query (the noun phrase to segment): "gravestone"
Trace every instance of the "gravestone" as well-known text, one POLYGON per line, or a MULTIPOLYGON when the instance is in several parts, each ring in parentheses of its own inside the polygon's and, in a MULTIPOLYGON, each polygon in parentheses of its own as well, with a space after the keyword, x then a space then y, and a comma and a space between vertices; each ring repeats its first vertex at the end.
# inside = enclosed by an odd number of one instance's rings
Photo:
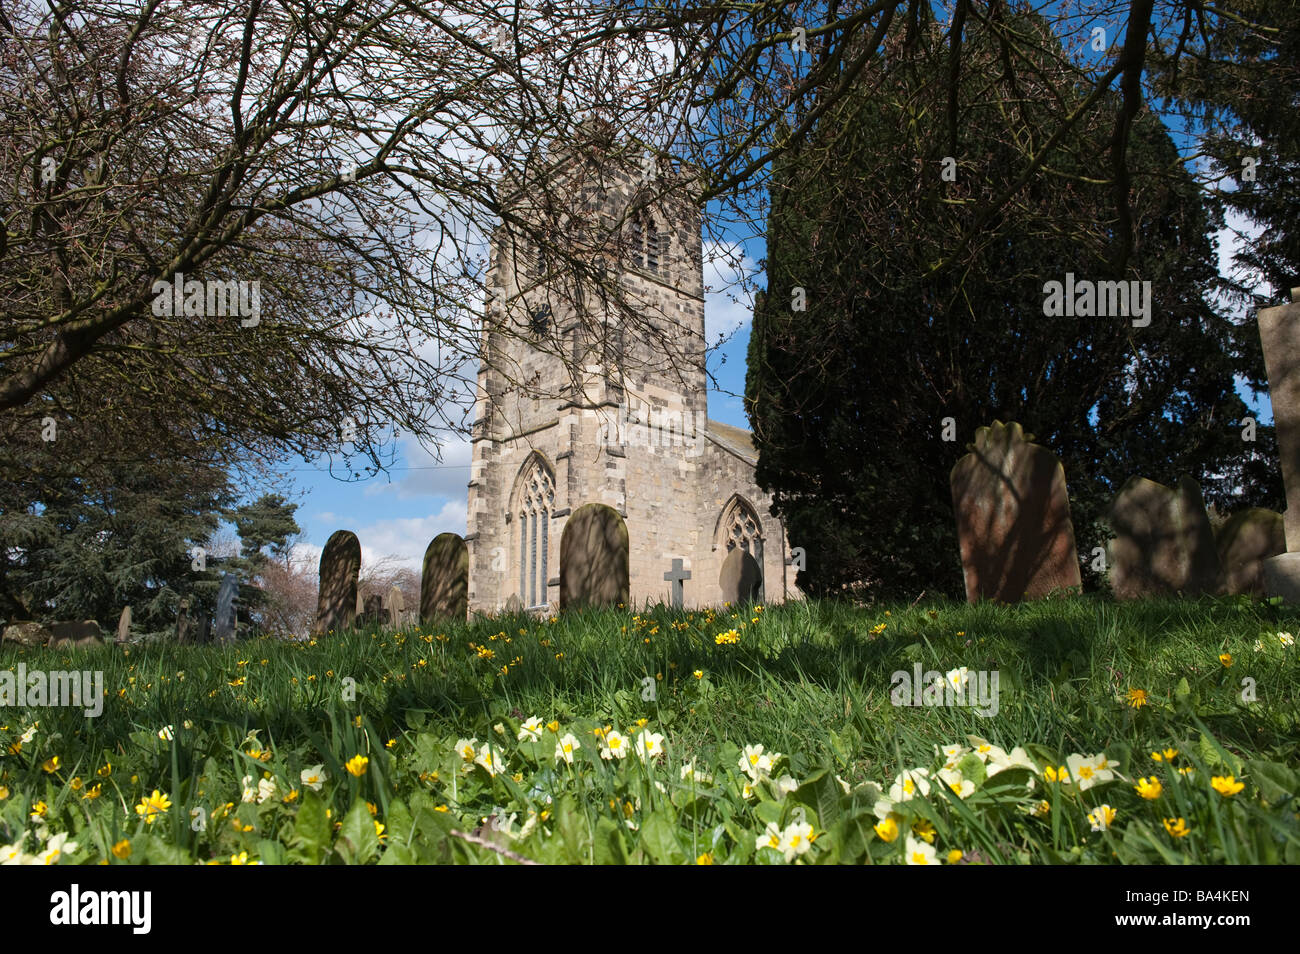
POLYGON ((968 603, 986 599, 1008 603, 1041 598, 1053 592, 1082 587, 1063 466, 1057 456, 1046 448, 1029 442, 1020 424, 995 421, 991 427, 979 427, 969 453, 961 458, 950 472, 950 486, 956 518, 958 540, 968 603))
POLYGON ((1281 597, 1289 602, 1300 603, 1300 287, 1291 290, 1292 301, 1285 305, 1260 310, 1257 316, 1269 386, 1280 464, 1287 504, 1283 519, 1287 552, 1265 561, 1263 565, 1264 587, 1267 595, 1281 597))
POLYGON ((352 626, 356 615, 357 584, 361 561, 361 550, 358 538, 351 531, 341 530, 331 535, 322 551, 319 567, 319 589, 317 617, 313 629, 313 635, 320 636, 330 632, 340 633, 352 626))
POLYGON ((207 644, 211 638, 211 618, 204 612, 199 619, 195 641, 199 645, 207 644))
POLYGON ((762 602, 764 597, 762 570, 756 559, 747 551, 739 546, 732 548, 724 560, 720 571, 719 582, 722 600, 733 605, 762 602))
POLYGON ((1216 592, 1221 588, 1222 574, 1212 529, 1199 485, 1189 477, 1181 476, 1176 490, 1136 475, 1123 485, 1111 506, 1109 520, 1113 535, 1108 548, 1108 565, 1110 584, 1115 598, 1121 600, 1180 594, 1190 596, 1216 592))
POLYGON ((132 611, 130 605, 124 607, 120 616, 116 634, 116 642, 125 642, 129 640, 130 636, 130 630, 132 623, 132 611))
POLYGON ((385 622, 386 616, 383 604, 383 598, 377 594, 371 594, 365 598, 363 611, 358 617, 354 625, 367 627, 381 625, 385 622))
POLYGON ((578 508, 569 517, 562 532, 560 552, 560 609, 594 606, 627 604, 630 598, 629 537, 625 523, 617 511, 607 505, 592 503, 578 508))
POLYGON ((239 586, 238 579, 233 573, 228 572, 224 575, 218 592, 213 629, 213 636, 218 645, 234 642, 236 625, 236 604, 239 586))
POLYGON ((190 602, 188 598, 184 598, 180 602, 177 613, 175 638, 178 643, 185 644, 195 638, 195 631, 194 622, 190 614, 190 602))
POLYGON ((1264 565, 1266 560, 1285 552, 1284 522, 1281 514, 1262 508, 1249 508, 1230 517, 1216 532, 1216 547, 1224 576, 1224 586, 1227 594, 1263 594, 1265 590, 1264 565))
POLYGON ((672 606, 677 609, 682 609, 684 605, 684 581, 691 579, 692 575, 691 571, 684 569, 683 559, 673 558, 671 570, 664 572, 664 581, 672 583, 672 606))
POLYGON ((51 637, 47 646, 52 648, 69 647, 73 646, 82 647, 103 644, 102 632, 96 620, 77 621, 53 623, 50 627, 51 637))
POLYGON ((386 610, 389 625, 401 628, 405 622, 405 601, 401 590, 395 585, 390 587, 388 594, 386 610))
POLYGON ((435 619, 447 617, 461 622, 468 617, 468 576, 469 560, 467 544, 458 534, 444 532, 433 539, 427 548, 423 559, 419 611, 421 625, 431 625, 435 619))

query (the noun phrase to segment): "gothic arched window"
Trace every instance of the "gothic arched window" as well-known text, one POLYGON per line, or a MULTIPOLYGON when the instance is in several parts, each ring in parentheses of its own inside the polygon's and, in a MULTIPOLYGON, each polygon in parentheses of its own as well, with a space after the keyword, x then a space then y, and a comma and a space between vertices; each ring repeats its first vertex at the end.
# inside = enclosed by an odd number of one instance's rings
POLYGON ((547 604, 548 555, 549 549, 549 523, 554 507, 555 493, 553 476, 540 457, 534 457, 525 465, 517 496, 519 579, 519 597, 525 607, 533 608, 547 604))
POLYGON ((720 525, 723 545, 728 552, 738 548, 750 554, 761 567, 763 563, 762 527, 758 517, 753 509, 738 496, 733 498, 725 510, 720 525))

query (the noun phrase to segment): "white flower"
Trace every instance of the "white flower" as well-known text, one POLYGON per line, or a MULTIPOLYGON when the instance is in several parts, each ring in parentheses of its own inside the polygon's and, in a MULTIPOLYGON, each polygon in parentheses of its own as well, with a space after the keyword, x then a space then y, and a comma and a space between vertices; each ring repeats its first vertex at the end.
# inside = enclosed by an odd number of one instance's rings
POLYGON ((999 747, 991 744, 984 740, 971 736, 971 740, 974 746, 973 752, 981 761, 987 764, 991 761, 998 763, 1006 762, 1008 757, 1006 752, 999 747))
POLYGON ((1112 780, 1115 773, 1108 767, 1110 764, 1103 753, 1098 755, 1087 757, 1075 754, 1067 757, 1067 766, 1070 778, 1074 781, 1080 791, 1086 791, 1094 785, 1112 780))
POLYGON ((1264 652, 1264 644, 1262 638, 1255 640, 1254 649, 1255 652, 1264 652))
POLYGON ((845 795, 849 794, 851 790, 849 784, 839 776, 835 774, 835 778, 845 795))
POLYGON ((260 804, 275 797, 277 790, 276 782, 272 779, 264 778, 258 781, 257 802, 260 804))
POLYGON ((991 754, 986 764, 986 774, 991 777, 1002 771, 1013 768, 1025 768, 1036 774, 1040 772, 1039 767, 1028 755, 1024 748, 1017 746, 1009 754, 997 748, 996 753, 991 754))
POLYGON ((562 760, 569 764, 573 764, 574 752, 582 747, 579 741, 572 733, 566 733, 557 743, 554 757, 558 760, 562 760))
POLYGON ((77 843, 68 841, 69 836, 65 831, 51 837, 39 855, 40 863, 46 865, 57 864, 62 854, 75 852, 78 847, 77 843))
POLYGON ((241 801, 245 803, 251 803, 256 801, 258 793, 257 789, 252 787, 253 779, 251 775, 244 775, 241 781, 242 791, 241 801))
POLYGON ((300 776, 301 783, 305 786, 317 792, 321 791, 324 783, 329 777, 323 768, 323 764, 317 764, 301 771, 300 776))
POLYGON ((681 767, 681 777, 682 781, 692 780, 697 783, 703 785, 711 784, 714 781, 711 775, 697 771, 694 759, 681 767))
POLYGON ((970 751, 967 747, 959 743, 954 745, 936 746, 936 751, 944 757, 945 761, 945 768, 954 769, 963 756, 970 751))
POLYGON ((766 848, 770 848, 784 853, 783 846, 784 842, 783 833, 778 824, 774 822, 769 822, 763 834, 756 838, 756 851, 766 848))
POLYGON ((955 769, 944 768, 939 770, 938 776, 959 798, 964 799, 970 796, 974 791, 974 782, 964 777, 962 771, 955 769))
POLYGON ((174 734, 174 725, 167 725, 158 731, 157 735, 160 740, 171 742, 173 740, 174 734))
POLYGON ((21 743, 25 745, 30 744, 35 736, 39 722, 36 722, 25 730, 20 739, 21 743))
POLYGON ((494 755, 489 744, 485 743, 479 750, 473 761, 484 768, 491 777, 504 771, 505 767, 501 760, 497 759, 494 755))
POLYGON ((775 796, 778 800, 782 800, 786 795, 793 792, 798 789, 799 784, 793 777, 788 774, 784 774, 772 781, 772 790, 775 796))
POLYGON ((473 738, 466 739, 462 738, 457 741, 455 746, 455 750, 465 762, 473 762, 477 753, 477 740, 473 738))
POLYGON ((787 862, 792 861, 795 857, 805 854, 811 849, 813 829, 811 825, 805 822, 796 822, 787 827, 781 837, 781 849, 787 862))
POLYGON ((645 762, 663 753, 664 749, 662 745, 664 735, 643 730, 636 736, 636 750, 642 761, 645 762))
POLYGON ((899 774, 896 778, 889 791, 889 799, 895 802, 909 801, 918 794, 926 797, 929 793, 929 771, 923 768, 918 768, 899 774))
POLYGON ((969 681, 970 677, 968 667, 963 666, 946 673, 945 679, 949 687, 957 691, 963 690, 969 681))
POLYGON ((30 863, 31 856, 27 855, 22 849, 27 837, 24 831, 13 844, 0 846, 0 865, 21 865, 30 863))
POLYGON ((765 754, 763 745, 746 745, 738 766, 750 777, 753 782, 757 782, 769 777, 771 769, 781 757, 780 753, 765 754))
POLYGON ((601 758, 607 760, 622 759, 627 756, 629 749, 628 739, 614 729, 604 735, 604 743, 599 753, 601 758))
POLYGON ((183 727, 187 730, 193 730, 193 722, 190 720, 184 720, 183 727))
POLYGON ((926 842, 908 835, 905 842, 905 860, 908 865, 933 865, 938 864, 936 849, 926 842))
POLYGON ((523 722, 517 735, 517 741, 536 741, 540 739, 544 728, 541 719, 537 717, 532 717, 523 722))
POLYGON ((1092 831, 1103 831, 1107 830, 1118 812, 1106 804, 1102 804, 1087 816, 1092 831))
POLYGON ((1278 632, 1277 637, 1281 645, 1285 648, 1290 648, 1294 646, 1295 642, 1294 636, 1288 632, 1278 632))
POLYGON ((751 781, 745 781, 742 786, 742 799, 747 800, 754 797, 754 783, 751 781))

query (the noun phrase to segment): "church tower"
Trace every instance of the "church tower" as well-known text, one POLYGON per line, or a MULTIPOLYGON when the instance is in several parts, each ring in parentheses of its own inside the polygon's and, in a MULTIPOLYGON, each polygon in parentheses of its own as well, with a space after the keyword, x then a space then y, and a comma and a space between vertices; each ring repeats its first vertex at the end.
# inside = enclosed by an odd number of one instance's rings
POLYGON ((560 602, 560 538, 568 515, 586 503, 606 504, 622 516, 628 528, 631 602, 668 602, 671 587, 663 575, 678 558, 692 573, 683 590, 687 606, 719 602, 718 569, 730 550, 740 547, 754 558, 771 598, 785 595, 784 538, 766 499, 753 484, 753 450, 744 431, 708 422, 700 213, 689 174, 639 157, 620 158, 614 141, 596 138, 555 152, 533 187, 517 187, 491 243, 484 361, 478 379, 468 504, 469 598, 471 609, 491 612, 513 606, 554 613, 560 602), (578 263, 558 265, 561 252, 578 263))

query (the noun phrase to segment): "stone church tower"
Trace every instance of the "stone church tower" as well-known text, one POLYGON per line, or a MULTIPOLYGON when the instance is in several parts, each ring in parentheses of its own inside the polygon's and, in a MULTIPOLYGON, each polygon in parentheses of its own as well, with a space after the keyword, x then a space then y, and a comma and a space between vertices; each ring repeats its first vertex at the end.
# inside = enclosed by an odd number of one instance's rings
POLYGON ((561 537, 570 514, 589 502, 609 505, 623 517, 629 538, 630 598, 634 607, 670 601, 673 584, 664 579, 678 559, 691 576, 683 584, 684 605, 696 607, 749 597, 775 602, 797 595, 785 532, 753 478, 756 456, 749 432, 707 419, 700 211, 685 173, 641 159, 618 161, 618 144, 609 139, 556 151, 538 178, 546 187, 517 188, 491 244, 485 345, 492 358, 479 371, 468 500, 469 602, 471 611, 493 612, 516 606, 553 612, 559 608, 561 537), (561 249, 579 259, 578 270, 552 267, 550 257, 561 249))

